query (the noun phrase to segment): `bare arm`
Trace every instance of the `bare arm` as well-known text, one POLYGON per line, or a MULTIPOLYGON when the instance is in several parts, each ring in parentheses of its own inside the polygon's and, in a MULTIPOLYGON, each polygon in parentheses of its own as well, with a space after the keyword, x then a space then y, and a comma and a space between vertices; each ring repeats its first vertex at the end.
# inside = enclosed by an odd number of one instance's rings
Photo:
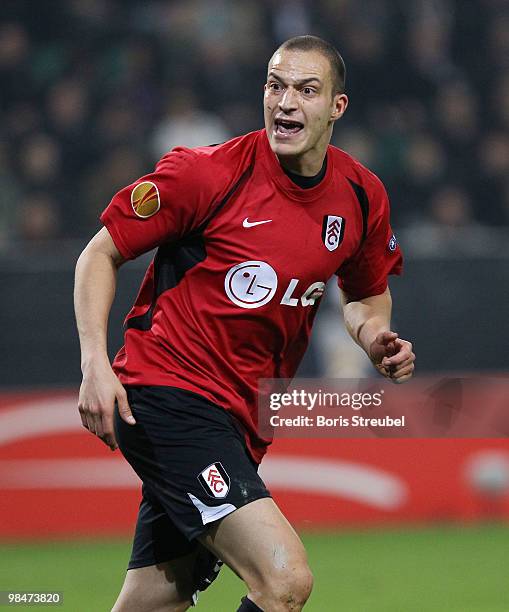
POLYGON ((130 424, 135 423, 128 404, 125 390, 111 368, 107 352, 107 327, 110 310, 115 295, 117 270, 124 261, 106 228, 102 228, 92 239, 79 257, 76 267, 74 298, 76 319, 81 349, 81 365, 83 376, 79 399, 79 410, 83 425, 99 437, 113 450, 117 448, 113 424, 113 411, 117 400, 121 417, 130 424))
POLYGON ((346 294, 342 293, 342 300, 345 325, 353 340, 363 348, 377 370, 383 375, 398 383, 404 382, 413 376, 415 357, 410 342, 400 339, 395 332, 390 331, 392 300, 388 287, 383 294, 368 297, 361 300, 352 300, 346 294))

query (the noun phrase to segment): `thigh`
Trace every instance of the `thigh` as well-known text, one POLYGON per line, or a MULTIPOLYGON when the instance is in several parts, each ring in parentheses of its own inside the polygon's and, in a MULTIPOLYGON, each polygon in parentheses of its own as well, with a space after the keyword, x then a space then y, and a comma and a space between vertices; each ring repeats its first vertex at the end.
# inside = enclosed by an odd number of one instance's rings
POLYGON ((122 452, 143 482, 144 499, 141 506, 129 569, 158 565, 180 557, 198 549, 194 571, 194 592, 204 590, 216 576, 220 567, 219 557, 196 541, 219 520, 253 502, 270 496, 247 450, 243 439, 226 411, 194 394, 171 388, 142 387, 128 389, 129 402, 136 420, 136 426, 127 425, 116 412, 115 425, 117 441, 122 452))
POLYGON ((244 580, 250 589, 257 589, 279 576, 300 571, 307 566, 306 552, 300 538, 271 498, 265 498, 253 502, 232 513, 210 528, 199 540, 216 555, 220 558, 244 580))
POLYGON ((196 540, 190 541, 179 531, 161 505, 147 490, 145 484, 142 489, 143 497, 140 505, 130 561, 124 584, 115 610, 155 610, 159 609, 184 610, 198 599, 199 592, 207 588, 218 575, 221 564, 213 553, 196 540))
POLYGON ((195 552, 197 541, 190 542, 175 525, 161 504, 147 489, 146 485, 142 486, 142 498, 139 508, 130 561, 128 565, 129 570, 160 564, 164 562, 188 556, 195 552))
POLYGON ((154 565, 134 568, 128 570, 121 591, 111 612, 154 612, 158 610, 177 612, 187 610, 193 603, 193 573, 195 565, 197 550, 182 557, 154 565))
POLYGON ((115 421, 117 441, 122 452, 142 480, 145 488, 169 517, 178 530, 190 541, 205 533, 210 525, 247 504, 270 495, 257 472, 257 467, 249 456, 243 439, 235 427, 226 411, 195 394, 167 387, 128 388, 128 397, 137 425, 129 426, 120 419, 117 412, 115 421))

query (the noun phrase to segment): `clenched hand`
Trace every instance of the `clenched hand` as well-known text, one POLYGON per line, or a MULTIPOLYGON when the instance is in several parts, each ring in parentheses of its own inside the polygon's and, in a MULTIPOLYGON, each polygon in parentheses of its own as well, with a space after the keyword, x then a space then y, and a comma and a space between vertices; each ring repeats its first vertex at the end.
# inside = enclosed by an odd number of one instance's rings
POLYGON ((408 341, 399 338, 397 333, 389 331, 385 331, 378 334, 369 347, 369 356, 377 370, 384 376, 396 383, 401 383, 406 381, 412 377, 415 367, 415 355, 412 350, 412 344, 408 341))

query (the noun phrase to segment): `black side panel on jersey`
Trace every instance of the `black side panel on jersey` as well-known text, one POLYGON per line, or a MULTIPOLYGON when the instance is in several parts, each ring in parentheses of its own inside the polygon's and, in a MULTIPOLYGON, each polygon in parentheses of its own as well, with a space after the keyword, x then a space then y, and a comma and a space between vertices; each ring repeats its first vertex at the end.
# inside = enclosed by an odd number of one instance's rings
POLYGON ((187 272, 201 262, 205 260, 207 256, 204 237, 204 232, 209 223, 227 203, 241 185, 251 174, 253 166, 250 165, 225 196, 213 210, 207 219, 192 233, 175 243, 162 244, 158 249, 154 261, 154 289, 151 306, 145 314, 127 319, 124 329, 136 329, 145 332, 151 328, 154 309, 158 298, 166 291, 177 286, 187 272))
POLYGON ((363 228, 360 246, 366 238, 368 229, 369 201, 367 195, 363 187, 357 184, 351 180, 347 178, 350 184, 354 191, 361 210, 363 224, 363 228))
POLYGON ((165 244, 158 248, 154 261, 154 292, 150 308, 145 314, 127 319, 124 329, 137 329, 144 332, 151 328, 154 308, 158 298, 163 292, 178 285, 186 272, 206 258, 206 253, 203 236, 199 235, 184 239, 175 244, 165 244))

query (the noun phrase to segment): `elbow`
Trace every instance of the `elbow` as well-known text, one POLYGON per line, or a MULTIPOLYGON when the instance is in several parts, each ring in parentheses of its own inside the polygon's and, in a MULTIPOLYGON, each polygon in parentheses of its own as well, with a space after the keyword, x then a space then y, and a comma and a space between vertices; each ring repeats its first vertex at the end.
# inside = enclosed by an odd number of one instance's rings
POLYGON ((98 250, 93 246, 93 238, 85 247, 81 252, 76 262, 75 269, 75 274, 79 274, 79 271, 87 266, 87 264, 93 260, 98 254, 98 250))
POLYGON ((87 250, 88 248, 88 244, 81 252, 76 261, 75 268, 75 276, 79 274, 80 269, 86 264, 86 260, 88 259, 89 254, 87 250))

